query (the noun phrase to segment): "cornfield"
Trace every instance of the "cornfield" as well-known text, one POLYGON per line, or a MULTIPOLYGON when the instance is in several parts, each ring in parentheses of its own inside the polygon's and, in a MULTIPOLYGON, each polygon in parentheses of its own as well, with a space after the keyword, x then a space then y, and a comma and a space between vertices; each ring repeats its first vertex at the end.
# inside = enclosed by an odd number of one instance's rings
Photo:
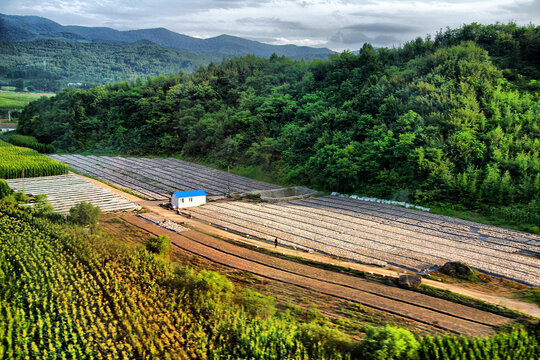
POLYGON ((45 176, 66 174, 68 171, 68 166, 38 153, 36 150, 15 146, 0 140, 0 178, 9 179, 13 178, 45 176))
POLYGON ((43 144, 39 142, 36 138, 32 136, 18 135, 12 135, 8 138, 8 142, 16 146, 27 147, 35 150, 41 153, 54 153, 54 147, 49 144, 43 144))
POLYGON ((508 333, 501 333, 485 339, 450 336, 436 337, 425 337, 420 345, 419 356, 419 360, 444 360, 459 359, 480 360, 487 359, 491 360, 500 359, 507 359, 534 360, 540 358, 540 348, 535 338, 522 329, 516 329, 508 333))
POLYGON ((195 359, 210 358, 297 359, 314 358, 341 359, 350 357, 333 348, 328 350, 320 344, 306 345, 299 340, 298 328, 290 322, 278 319, 253 319, 246 315, 240 307, 227 302, 228 293, 200 294, 201 277, 197 279, 190 290, 175 282, 171 268, 145 251, 124 252, 94 248, 85 243, 85 234, 35 217, 29 212, 0 203, 0 359, 68 358, 73 359, 195 359), (316 353, 322 356, 311 357, 316 353))

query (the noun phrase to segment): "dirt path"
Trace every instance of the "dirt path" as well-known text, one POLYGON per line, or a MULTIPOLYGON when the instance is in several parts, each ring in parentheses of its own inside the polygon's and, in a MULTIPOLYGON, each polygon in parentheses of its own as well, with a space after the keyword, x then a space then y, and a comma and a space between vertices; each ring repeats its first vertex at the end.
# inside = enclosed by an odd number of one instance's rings
POLYGON ((167 235, 176 246, 186 251, 225 265, 253 273, 260 276, 289 283, 325 294, 361 303, 367 306, 438 327, 460 334, 478 336, 493 333, 493 327, 511 322, 511 320, 503 317, 421 294, 386 286, 356 277, 332 272, 267 255, 231 244, 192 230, 184 232, 180 236, 133 215, 129 214, 122 216, 124 220, 157 235, 167 235))
MULTIPOLYGON (((164 201, 147 201, 93 179, 78 175, 93 183, 120 195, 144 208, 162 216, 166 219, 178 222, 186 222, 191 227, 201 232, 244 243, 256 247, 264 248, 270 250, 275 250, 273 244, 232 233, 215 227, 204 222, 178 215, 171 211, 157 205, 164 201)), ((422 279, 424 284, 440 289, 452 291, 457 294, 468 296, 494 305, 503 306, 513 310, 519 311, 532 316, 540 317, 540 307, 523 301, 467 288, 458 284, 449 284, 427 279, 422 279)), ((313 253, 308 253, 284 247, 278 247, 279 252, 283 254, 297 256, 313 261, 334 265, 388 277, 397 277, 407 271, 397 268, 382 268, 336 259, 323 254, 313 253)))
MULTIPOLYGON (((486 293, 468 288, 455 284, 449 284, 423 278, 422 282, 427 285, 444 290, 448 290, 458 294, 471 297, 494 305, 503 306, 513 310, 519 311, 532 316, 540 317, 540 308, 534 304, 529 303, 516 299, 486 293)), ((173 212, 158 206, 156 202, 148 202, 144 203, 138 203, 143 207, 164 217, 173 221, 181 222, 185 222, 195 229, 211 235, 215 235, 220 237, 237 241, 253 246, 270 250, 274 250, 273 244, 258 240, 252 239, 217 228, 204 222, 178 215, 173 212)), ((332 258, 326 255, 317 253, 308 253, 284 247, 278 247, 279 252, 283 254, 297 256, 314 261, 343 267, 389 277, 398 277, 407 271, 401 269, 383 268, 356 263, 332 258)))

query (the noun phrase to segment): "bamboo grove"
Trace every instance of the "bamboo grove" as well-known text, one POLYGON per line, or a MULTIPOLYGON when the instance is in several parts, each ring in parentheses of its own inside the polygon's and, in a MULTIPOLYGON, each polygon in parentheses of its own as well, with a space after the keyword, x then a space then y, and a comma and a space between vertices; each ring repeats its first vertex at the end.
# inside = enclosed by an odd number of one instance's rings
POLYGON ((68 166, 38 153, 36 150, 15 146, 0 140, 0 178, 9 179, 13 178, 30 177, 46 176, 66 174, 68 171, 68 166))
MULTIPOLYGON (((392 327, 369 328, 364 339, 358 342, 330 326, 317 323, 303 323, 285 314, 262 314, 235 300, 240 291, 224 276, 210 271, 195 272, 190 268, 176 267, 139 247, 127 248, 98 230, 86 234, 80 227, 50 222, 27 209, 19 209, 0 202, 0 359, 221 359, 232 358, 245 359, 482 359, 486 353, 494 359, 528 359, 538 358, 540 351, 536 337, 520 329, 483 339, 461 338, 453 336, 416 338, 406 330, 392 327)), ((264 303, 256 303, 253 307, 262 307, 264 303)))

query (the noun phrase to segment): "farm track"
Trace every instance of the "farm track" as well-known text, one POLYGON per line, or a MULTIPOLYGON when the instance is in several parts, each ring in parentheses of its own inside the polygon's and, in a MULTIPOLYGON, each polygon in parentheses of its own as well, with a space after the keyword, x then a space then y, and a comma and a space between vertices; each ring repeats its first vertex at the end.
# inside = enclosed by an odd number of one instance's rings
MULTIPOLYGON (((215 225, 268 241, 278 237, 281 244, 299 249, 319 252, 378 266, 393 265, 419 272, 427 272, 449 261, 463 261, 484 272, 537 286, 540 286, 540 240, 539 236, 393 206, 333 196, 272 204, 258 204, 239 202, 210 203, 203 207, 190 209, 197 218, 215 225)), ((67 163, 76 170, 127 188, 151 200, 163 200, 168 198, 172 192, 182 190, 205 189, 209 195, 221 195, 227 192, 229 185, 232 192, 242 192, 271 189, 277 186, 233 175, 228 178, 226 172, 172 158, 143 158, 71 155, 51 155, 56 159, 67 163)))
POLYGON ((250 272, 263 277, 292 284, 321 293, 360 303, 366 306, 456 333, 474 336, 488 335, 493 332, 493 328, 511 322, 511 319, 440 299, 382 284, 357 277, 318 268, 264 254, 231 244, 192 230, 176 234, 155 225, 133 215, 122 215, 123 219, 134 225, 157 235, 168 235, 175 246, 185 251, 234 268, 250 272))
POLYGON ((222 195, 229 192, 229 188, 232 193, 242 193, 257 190, 279 189, 279 186, 258 181, 232 174, 205 166, 171 158, 144 158, 71 155, 50 155, 56 160, 66 163, 75 170, 91 175, 129 189, 151 200, 159 200, 169 198, 172 192, 183 190, 203 189, 210 195, 222 195))
POLYGON ((385 208, 370 204, 366 205, 361 201, 329 196, 308 200, 294 201, 275 204, 238 202, 227 202, 211 203, 203 207, 190 209, 194 216, 202 220, 246 234, 250 234, 268 240, 277 237, 286 241, 286 245, 301 247, 370 264, 384 265, 391 264, 421 272, 447 261, 463 261, 482 271, 535 285, 540 285, 540 262, 538 258, 521 255, 522 250, 538 252, 538 247, 528 243, 535 240, 534 236, 527 236, 524 241, 518 241, 520 233, 484 226, 483 233, 490 233, 490 237, 481 237, 474 231, 459 223, 445 227, 443 220, 413 210, 385 208))

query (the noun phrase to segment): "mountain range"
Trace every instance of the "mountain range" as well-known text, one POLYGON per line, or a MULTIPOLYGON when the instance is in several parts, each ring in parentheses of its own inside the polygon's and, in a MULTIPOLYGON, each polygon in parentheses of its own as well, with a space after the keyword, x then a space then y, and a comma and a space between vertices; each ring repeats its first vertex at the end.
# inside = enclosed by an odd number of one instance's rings
POLYGON ((324 59, 334 52, 326 48, 314 48, 305 46, 287 45, 272 45, 228 35, 223 35, 206 39, 201 39, 181 34, 162 28, 121 31, 110 28, 104 27, 64 26, 46 18, 34 16, 21 16, 0 14, 0 41, 14 42, 48 39, 61 40, 71 42, 100 42, 114 44, 128 44, 146 40, 170 49, 189 51, 206 52, 214 56, 228 57, 252 54, 262 57, 268 57, 275 53, 280 56, 286 56, 295 59, 324 59))

